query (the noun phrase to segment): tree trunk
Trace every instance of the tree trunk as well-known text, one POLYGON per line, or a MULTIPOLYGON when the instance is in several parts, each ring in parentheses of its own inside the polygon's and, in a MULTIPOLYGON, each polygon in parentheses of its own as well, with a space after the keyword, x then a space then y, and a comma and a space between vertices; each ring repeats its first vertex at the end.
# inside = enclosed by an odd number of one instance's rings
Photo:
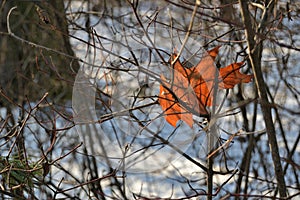
MULTIPOLYGON (((71 99, 72 86, 75 74, 79 67, 77 60, 68 58, 64 55, 51 52, 31 46, 16 39, 8 35, 2 35, 0 42, 0 63, 1 87, 10 99, 18 103, 24 102, 25 95, 31 101, 37 101, 47 92, 49 93, 48 97, 55 102, 62 100, 64 102, 71 99)), ((65 14, 63 1, 56 0, 54 1, 44 1, 37 4, 27 1, 4 1, 2 6, 0 32, 7 32, 6 18, 8 11, 14 6, 18 6, 12 13, 10 19, 10 28, 14 34, 24 39, 69 55, 74 58, 74 53, 71 48, 68 35, 68 26, 65 14)), ((0 102, 2 105, 5 102, 0 102)))
MULTIPOLYGON (((277 140, 275 128, 272 117, 271 110, 271 105, 268 99, 266 88, 267 86, 264 80, 261 68, 261 59, 262 53, 263 43, 256 40, 257 37, 256 34, 264 29, 264 20, 266 20, 265 16, 262 16, 262 20, 257 30, 254 30, 252 25, 251 16, 248 7, 248 1, 240 0, 241 13, 245 28, 245 35, 246 35, 249 54, 249 60, 255 77, 255 81, 258 92, 260 103, 261 108, 266 128, 270 148, 277 181, 280 197, 286 197, 286 187, 279 153, 277 140)), ((265 10, 266 14, 269 10, 265 10)), ((265 5, 268 5, 267 1, 265 5)))

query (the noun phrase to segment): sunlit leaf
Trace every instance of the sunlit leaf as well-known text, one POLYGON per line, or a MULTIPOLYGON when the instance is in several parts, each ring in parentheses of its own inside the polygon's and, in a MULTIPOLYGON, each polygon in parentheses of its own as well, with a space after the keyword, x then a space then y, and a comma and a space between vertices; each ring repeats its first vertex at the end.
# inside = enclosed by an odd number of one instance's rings
POLYGON ((228 89, 233 88, 236 84, 243 83, 248 83, 252 81, 253 75, 249 75, 243 74, 239 71, 243 64, 243 62, 238 62, 240 63, 234 63, 227 66, 223 68, 220 68, 220 78, 218 78, 222 81, 221 83, 223 84, 219 84, 219 87, 222 88, 228 89))
POLYGON ((215 88, 222 89, 226 89, 233 88, 236 84, 243 83, 247 83, 251 81, 254 75, 249 75, 243 74, 239 71, 243 64, 242 62, 238 63, 234 63, 218 70, 215 66, 214 62, 219 50, 220 46, 218 46, 207 52, 196 66, 188 68, 184 67, 175 53, 171 55, 170 61, 174 70, 170 82, 167 82, 165 77, 162 74, 161 79, 163 84, 160 85, 159 103, 164 111, 166 121, 175 127, 178 120, 182 120, 192 127, 193 123, 193 114, 200 116, 204 116, 208 115, 207 107, 213 105, 213 96, 215 88))

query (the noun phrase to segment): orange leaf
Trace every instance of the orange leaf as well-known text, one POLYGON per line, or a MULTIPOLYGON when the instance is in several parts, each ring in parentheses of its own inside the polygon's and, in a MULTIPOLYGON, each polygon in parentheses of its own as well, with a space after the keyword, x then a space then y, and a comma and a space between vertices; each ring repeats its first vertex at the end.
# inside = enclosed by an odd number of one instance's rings
MULTIPOLYGON (((165 115, 166 121, 172 125, 172 126, 176 127, 176 125, 177 121, 181 119, 182 120, 187 123, 191 128, 193 124, 193 121, 192 114, 182 107, 173 96, 169 91, 167 88, 171 89, 169 83, 167 83, 165 78, 162 74, 161 79, 165 85, 164 87, 161 83, 160 88, 159 99, 159 103, 164 111, 165 111, 165 115)), ((180 97, 184 99, 184 96, 180 97)))
MULTIPOLYGON (((178 59, 174 64, 174 84, 175 88, 174 92, 177 97, 181 99, 185 102, 189 108, 192 108, 195 112, 196 113, 200 115, 204 115, 208 114, 208 113, 205 107, 209 105, 211 103, 208 95, 207 95, 209 92, 206 83, 203 79, 197 68, 193 67, 189 68, 185 68, 178 59), (182 96, 186 98, 181 98, 182 96)), ((175 59, 177 55, 173 54, 172 56, 174 60, 175 59)))
POLYGON ((213 60, 215 61, 216 56, 218 55, 219 49, 221 46, 220 45, 208 51, 208 53, 213 60))
MULTIPOLYGON (((160 85, 159 103, 165 112, 165 117, 168 123, 175 127, 178 120, 182 120, 192 127, 193 123, 192 114, 196 114, 201 116, 208 115, 206 108, 208 106, 212 106, 213 98, 213 91, 215 84, 218 84, 219 89, 226 89, 233 88, 236 84, 243 83, 247 83, 251 81, 253 77, 253 75, 242 74, 239 70, 244 63, 234 63, 226 67, 219 69, 219 70, 215 67, 214 62, 219 50, 220 46, 218 46, 213 49, 208 51, 206 55, 204 55, 199 63, 195 67, 185 68, 177 58, 176 62, 172 65, 174 69, 173 74, 173 78, 169 84, 163 75, 161 77, 163 84, 160 85)), ((177 55, 174 53, 171 57, 170 62, 176 59, 177 55)))
POLYGON ((223 68, 220 68, 220 73, 219 78, 222 82, 219 83, 219 87, 223 89, 228 89, 233 88, 236 84, 243 83, 250 83, 248 82, 252 81, 253 75, 249 75, 243 74, 239 71, 243 64, 243 62, 238 62, 240 63, 234 63, 227 66, 223 68))
POLYGON ((195 66, 196 70, 195 70, 200 78, 195 77, 192 84, 199 101, 199 103, 203 106, 212 106, 213 98, 212 93, 213 95, 213 90, 214 86, 215 78, 218 74, 218 71, 214 64, 215 59, 218 53, 220 46, 218 46, 213 49, 208 51, 208 53, 204 55, 200 62, 195 66))

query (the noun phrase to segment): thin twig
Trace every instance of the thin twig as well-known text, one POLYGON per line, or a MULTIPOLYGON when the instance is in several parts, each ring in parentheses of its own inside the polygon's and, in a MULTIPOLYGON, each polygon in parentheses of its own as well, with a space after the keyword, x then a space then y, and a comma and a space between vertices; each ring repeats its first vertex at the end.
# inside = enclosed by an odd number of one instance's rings
POLYGON ((194 20, 197 10, 197 9, 200 4, 200 0, 196 0, 196 1, 193 12, 191 18, 191 22, 190 20, 189 26, 184 39, 180 49, 175 59, 173 60, 172 61, 172 66, 176 63, 183 51, 186 44, 188 40, 193 26, 194 20))

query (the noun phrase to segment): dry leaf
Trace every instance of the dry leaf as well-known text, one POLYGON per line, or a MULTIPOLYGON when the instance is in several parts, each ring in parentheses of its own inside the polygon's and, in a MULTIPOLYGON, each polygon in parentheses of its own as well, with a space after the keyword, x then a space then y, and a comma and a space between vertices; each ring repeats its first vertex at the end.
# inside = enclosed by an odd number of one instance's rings
POLYGON ((248 83, 252 81, 253 77, 253 75, 249 75, 243 74, 239 71, 243 64, 243 62, 238 62, 240 63, 234 63, 227 66, 223 68, 220 68, 220 71, 219 80, 221 80, 220 84, 219 85, 220 88, 228 89, 233 88, 236 84, 243 83, 248 83))
MULTIPOLYGON (((159 103, 165 112, 165 117, 168 123, 175 127, 178 120, 182 120, 192 127, 193 123, 193 119, 192 114, 196 114, 199 116, 209 115, 206 108, 208 106, 212 106, 214 89, 217 83, 219 89, 226 89, 233 88, 236 84, 243 83, 247 83, 251 81, 254 75, 249 75, 243 74, 239 71, 243 64, 244 63, 234 63, 226 67, 218 69, 215 67, 214 62, 219 50, 220 46, 218 46, 208 52, 195 67, 187 68, 183 66, 178 58, 173 65, 174 70, 172 75, 173 79, 168 83, 163 75, 161 77, 163 84, 160 85, 159 103)), ((174 61, 177 56, 175 53, 171 57, 170 62, 174 61)))

